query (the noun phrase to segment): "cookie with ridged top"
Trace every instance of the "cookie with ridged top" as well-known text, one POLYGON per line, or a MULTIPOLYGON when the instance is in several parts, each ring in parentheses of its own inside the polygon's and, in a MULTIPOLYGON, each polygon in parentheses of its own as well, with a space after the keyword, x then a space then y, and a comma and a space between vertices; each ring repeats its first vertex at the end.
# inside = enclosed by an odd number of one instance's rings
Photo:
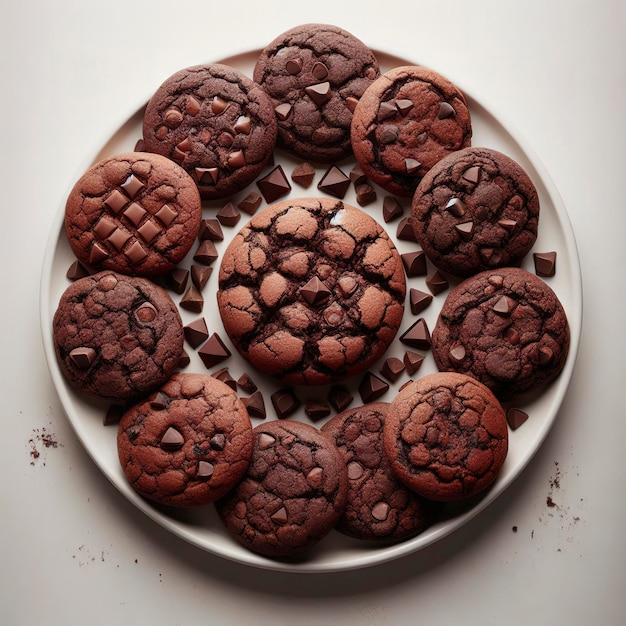
POLYGON ((239 542, 251 551, 271 557, 286 557, 301 554, 317 544, 332 530, 342 514, 346 503, 347 489, 347 471, 341 455, 331 439, 310 424, 289 420, 276 420, 257 426, 254 430, 254 448, 248 470, 238 485, 214 505, 227 531, 239 542))
POLYGON ((191 175, 204 199, 224 198, 241 190, 254 180, 271 159, 277 136, 277 124, 273 106, 265 91, 251 79, 235 68, 224 64, 215 63, 189 67, 179 70, 164 81, 150 99, 144 113, 143 124, 144 150, 163 155, 177 163, 191 175))
POLYGON ((185 256, 192 246, 197 235, 202 215, 201 200, 194 182, 182 168, 163 156, 140 152, 118 153, 105 158, 93 165, 77 180, 66 201, 64 227, 70 247, 80 261, 94 270, 113 270, 125 274, 152 277, 163 275, 175 267, 185 256))
POLYGON ((339 200, 321 197, 288 200, 271 205, 253 217, 234 238, 223 254, 219 274, 218 306, 225 330, 240 354, 261 371, 286 383, 311 385, 332 383, 364 371, 383 354, 397 333, 402 317, 406 283, 402 261, 393 243, 378 223, 366 213, 339 200))
POLYGON ((471 116, 464 95, 451 81, 434 71, 420 66, 400 66, 381 75, 365 92, 356 106, 351 126, 351 137, 355 157, 368 178, 393 194, 406 197, 412 196, 420 180, 435 163, 452 152, 470 146, 472 134, 471 116))
POLYGON ((117 442, 118 456, 128 482, 138 493, 149 500, 170 506, 186 508, 200 506, 220 498, 236 485, 247 470, 253 447, 252 427, 247 411, 235 392, 226 384, 207 374, 176 373, 156 392, 128 409, 121 418, 118 428, 117 442))
POLYGON ((510 157, 494 149, 479 147, 468 147, 445 157, 429 170, 417 187, 412 201, 411 222, 417 241, 433 264, 440 269, 458 276, 468 276, 484 270, 500 267, 519 266, 536 241, 540 207, 537 191, 527 172, 510 157))
POLYGON ((280 146, 302 158, 325 163, 339 160, 351 154, 350 128, 353 112, 357 102, 365 90, 380 74, 378 62, 373 52, 360 40, 349 32, 337 26, 325 24, 303 24, 280 34, 261 52, 254 69, 253 78, 269 95, 275 108, 279 129, 278 142, 280 146))

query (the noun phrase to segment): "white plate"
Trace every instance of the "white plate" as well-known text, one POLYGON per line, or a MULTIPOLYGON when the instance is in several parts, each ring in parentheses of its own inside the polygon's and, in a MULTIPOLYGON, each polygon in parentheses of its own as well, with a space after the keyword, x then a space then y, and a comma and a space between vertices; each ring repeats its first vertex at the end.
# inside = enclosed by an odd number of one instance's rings
MULTIPOLYGON (((557 273, 546 281, 558 295, 567 313, 571 329, 571 348, 564 370, 552 386, 515 404, 530 414, 528 421, 511 433, 509 454, 494 486, 480 499, 464 505, 417 537, 394 545, 362 542, 348 538, 334 531, 313 550, 309 558, 295 563, 270 560, 247 551, 225 533, 212 505, 189 511, 165 511, 138 497, 126 481, 118 461, 116 446, 116 428, 103 426, 104 404, 81 397, 68 386, 58 368, 52 343, 51 322, 60 296, 70 283, 65 274, 74 259, 63 232, 64 197, 60 204, 44 262, 41 287, 41 319, 45 351, 53 381, 68 417, 80 441, 102 472, 135 506, 169 531, 198 547, 236 562, 268 569, 298 572, 331 572, 374 565, 420 550, 459 528, 498 497, 520 473, 541 445, 557 414, 572 374, 579 343, 582 314, 581 273, 575 240, 565 208, 547 172, 529 148, 510 127, 472 97, 466 88, 457 82, 467 99, 471 113, 474 133, 472 144, 497 149, 518 161, 528 173, 538 189, 541 205, 538 238, 533 251, 557 251, 557 273)), ((132 149, 141 135, 143 106, 131 115, 98 151, 92 162, 113 154, 132 149)), ((277 386, 247 365, 234 351, 231 358, 211 371, 227 365, 234 378, 247 371, 264 392, 269 419, 275 419, 269 398, 277 386)), ((203 315, 211 332, 215 331, 226 340, 212 296, 215 292, 217 275, 215 270, 204 291, 205 303, 203 315)), ((249 76, 260 51, 251 51, 220 61, 237 68, 249 76)), ((294 185, 290 197, 318 195, 317 184, 327 167, 316 166, 316 179, 308 190, 294 185)), ((432 330, 445 296, 444 291, 421 315, 432 330)), ((377 51, 382 71, 412 62, 377 51)), ((415 249, 415 244, 395 238, 398 221, 394 221, 386 226, 401 253, 415 249)), ((387 194, 378 188, 378 201, 364 209, 382 223, 382 198, 387 194)), ((275 162, 282 164, 288 176, 299 161, 277 151, 275 162)), ((186 371, 208 372, 194 351, 188 348, 192 361, 186 371)), ((217 245, 221 251, 244 222, 243 218, 235 228, 224 228, 225 240, 217 245)), ((390 401, 400 385, 409 380, 406 372, 380 400, 390 401)), ((428 354, 418 375, 436 371, 432 355, 428 354)), ((427 291, 424 278, 408 278, 407 286, 427 291)), ((402 355, 406 348, 396 339, 386 355, 402 355)), ((399 335, 416 320, 407 307, 399 335)), ((323 393, 323 389, 297 389, 302 398, 323 393)), ((205 206, 204 217, 214 215, 213 207, 222 207, 226 200, 205 206)), ((353 406, 361 402, 356 386, 359 380, 349 382, 354 394, 353 406)), ((185 324, 201 316, 180 310, 185 324)), ((235 204, 251 190, 257 191, 255 183, 234 197, 235 204)), ((352 187, 343 200, 358 207, 352 187)), ((339 164, 347 175, 355 162, 347 160, 339 164)), ((530 253, 523 267, 534 272, 530 253)), ((302 410, 293 419, 309 421, 302 410)), ((181 266, 189 267, 195 248, 181 266)), ((404 199, 406 216, 410 202, 404 199)), ((370 371, 378 374, 378 366, 370 371)))

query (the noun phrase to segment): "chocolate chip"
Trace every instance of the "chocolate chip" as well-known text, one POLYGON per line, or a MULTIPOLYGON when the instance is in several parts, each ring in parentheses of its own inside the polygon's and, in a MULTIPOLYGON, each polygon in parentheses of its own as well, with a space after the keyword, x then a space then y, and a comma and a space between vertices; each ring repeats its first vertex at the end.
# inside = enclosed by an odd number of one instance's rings
POLYGON ((198 462, 198 466, 197 477, 200 478, 205 478, 203 479, 209 478, 213 475, 214 471, 214 465, 207 461, 201 460, 198 462))
POLYGON ((228 202, 217 212, 216 216, 219 221, 222 225, 229 226, 235 226, 239 221, 241 216, 239 211, 232 202, 228 202))
POLYGON ((427 293, 422 291, 415 288, 410 288, 409 292, 409 296, 410 308, 413 315, 417 315, 421 312, 431 303, 433 299, 433 295, 427 293))
POLYGON ((438 112, 438 119, 445 119, 451 117, 455 115, 455 110, 450 104, 446 102, 441 102, 438 112))
POLYGON ((277 117, 280 121, 284 121, 288 118, 293 106, 289 103, 281 103, 275 107, 275 112, 277 117))
POLYGON ((179 357, 179 358, 177 366, 178 368, 182 369, 186 367, 190 364, 190 358, 188 354, 184 349, 179 357))
POLYGON ((76 260, 70 266, 67 271, 66 276, 70 281, 74 281, 89 275, 89 271, 80 261, 76 260))
POLYGON ((414 232, 411 221, 411 216, 405 217, 399 222, 396 233, 397 238, 401 240, 416 242, 415 232, 414 232))
POLYGON ((270 203, 287 194, 292 189, 286 177, 282 166, 277 165, 265 176, 256 182, 266 202, 270 203))
POLYGON ((332 94, 329 81, 327 81, 305 87, 305 92, 318 107, 323 105, 331 98, 332 94))
POLYGON ((210 368, 231 356, 231 353, 217 333, 213 333, 202 347, 197 351, 206 368, 210 368))
POLYGON ((402 206, 398 200, 393 196, 385 196, 383 199, 383 218, 386 223, 390 222, 399 217, 401 217, 404 211, 402 206))
POLYGON ((194 260, 204 265, 210 265, 219 257, 218 252, 214 242, 210 240, 203 240, 200 244, 196 252, 193 257, 194 260))
POLYGON ((150 322, 154 321, 158 314, 157 310, 155 306, 149 302, 144 302, 138 307, 134 311, 134 316, 137 322, 142 325, 150 322))
POLYGON ((219 169, 215 167, 210 168, 206 168, 196 167, 194 171, 196 175, 198 182, 204 184, 210 185, 211 184, 216 184, 219 178, 219 169))
POLYGON ((437 270, 436 270, 426 278, 426 283, 433 295, 437 295, 442 292, 446 290, 449 286, 447 279, 437 270))
POLYGON ((515 229, 517 225, 517 221, 516 220, 508 219, 503 219, 505 218, 498 220, 498 225, 499 225, 504 228, 507 232, 512 233, 515 229))
POLYGON ((533 360, 540 365, 545 365, 551 362, 554 356, 553 350, 546 346, 537 346, 532 356, 533 360))
POLYGON ((304 410, 306 415, 313 421, 316 421, 322 419, 330 414, 331 408, 329 403, 323 400, 311 399, 306 401, 304 410))
POLYGON ((384 145, 393 143, 397 141, 399 134, 399 130, 397 126, 393 125, 385 125, 382 129, 379 138, 379 142, 384 145))
POLYGON ((285 63, 285 68, 289 74, 293 75, 297 75, 302 69, 303 64, 301 58, 293 58, 295 59, 290 59, 285 63))
POLYGON ((462 362, 466 355, 466 351, 464 346, 460 345, 455 346, 449 350, 449 355, 452 361, 457 364, 462 362))
POLYGON ((513 303, 509 297, 505 296, 501 296, 495 303, 493 306, 493 311, 501 315, 505 316, 509 316, 513 307, 513 303))
POLYGON ((271 434, 261 432, 258 438, 258 445, 259 449, 264 450, 268 449, 276 443, 276 439, 271 434))
POLYGON ((533 256, 535 271, 536 275, 543 277, 551 277, 555 275, 556 265, 556 252, 548 252, 544 253, 534 253, 533 256))
POLYGON ((213 450, 220 451, 224 450, 226 443, 226 436, 222 433, 216 433, 210 438, 209 442, 210 446, 213 450))
POLYGON ((110 256, 108 250, 100 243, 96 241, 92 245, 90 250, 89 259, 89 263, 93 265, 101 262, 106 259, 110 256))
POLYGON ((401 254, 401 259, 403 263, 407 277, 425 276, 427 273, 427 266, 425 253, 421 250, 401 254))
POLYGON ((69 357, 76 368, 83 370, 87 370, 92 365, 96 358, 96 351, 90 347, 76 347, 69 353, 69 357))
POLYGON ((222 98, 216 95, 211 102, 211 112, 217 115, 225 111, 228 105, 228 103, 222 98))
POLYGON ((202 219, 199 230, 198 237, 201 240, 223 241, 224 237, 220 222, 215 218, 211 218, 207 219, 202 219))
POLYGON ((407 174, 412 175, 417 174, 422 163, 415 159, 411 158, 405 158, 405 169, 407 174))
POLYGON ((248 412, 251 417, 262 419, 266 419, 266 412, 264 400, 262 393, 258 390, 248 396, 241 399, 248 412))
POLYGON ((528 419, 529 415, 521 409, 515 408, 508 408, 506 415, 507 421, 510 427, 514 430, 518 428, 528 419))
POLYGON ((403 361, 396 357, 389 357, 384 361, 383 365, 380 370, 380 372, 385 378, 391 382, 397 381, 400 376, 405 369, 403 361))
POLYGON ((454 225, 457 232, 464 241, 469 241, 473 235, 474 227, 474 221, 469 221, 461 223, 454 225))
POLYGON ((463 179, 464 179, 468 182, 473 183, 478 183, 480 179, 480 166, 471 166, 464 171, 462 175, 463 179))
POLYGON ((307 302, 312 306, 318 306, 326 301, 330 297, 331 292, 317 276, 315 276, 307 282, 304 286, 300 288, 300 294, 306 302, 307 302))
POLYGON ((198 290, 202 291, 206 285, 213 271, 212 267, 194 264, 192 264, 190 270, 191 279, 193 284, 198 290))
POLYGON ((279 420, 286 418, 295 412, 300 407, 300 402, 294 392, 289 388, 284 388, 271 395, 271 401, 277 414, 279 420))
POLYGON ((179 305, 182 308, 189 311, 197 313, 201 313, 203 309, 204 299, 202 295, 193 284, 187 290, 180 300, 179 305))
POLYGON ((328 395, 328 400, 332 407, 338 412, 345 410, 350 405, 353 400, 353 396, 348 390, 348 389, 341 385, 333 385, 330 389, 328 395))
POLYGON ((389 515, 390 507, 388 503, 384 502, 377 502, 372 509, 372 515, 376 520, 381 521, 385 521, 389 515))
POLYGON ((428 350, 431 346, 431 337, 426 322, 422 317, 414 323, 400 336, 400 341, 406 345, 422 350, 428 350))
POLYGON ((183 327, 184 335, 186 340, 192 348, 196 348, 202 344, 207 339, 209 335, 205 319, 204 318, 200 318, 183 327))
POLYGON ((365 403, 373 402, 381 397, 389 389, 389 385, 383 380, 371 372, 367 372, 363 377, 360 382, 358 390, 364 404, 365 403))
POLYGON ((414 106, 413 101, 408 99, 398 99, 395 103, 397 110, 404 116, 406 116, 414 106))
POLYGON ((383 121, 392 117, 396 115, 398 111, 396 107, 395 100, 390 102, 381 102, 378 112, 377 117, 377 121, 383 121))
POLYGON ((285 507, 282 507, 275 512, 275 513, 271 515, 270 519, 276 524, 281 526, 286 524, 288 521, 288 516, 285 507))
POLYGON ((257 391, 257 385, 247 373, 243 373, 237 380, 237 385, 246 393, 251 394, 257 391))
POLYGON ((324 63, 318 61, 313 65, 312 72, 313 76, 318 80, 325 80, 329 75, 328 69, 324 63))
POLYGON ((344 197, 350 185, 350 178, 339 168, 335 165, 331 165, 323 176, 318 184, 317 188, 321 191, 328 194, 341 199, 344 197))
POLYGON ((252 216, 256 212, 262 203, 262 199, 261 195, 255 192, 250 192, 238 203, 237 208, 252 216))
POLYGON ((180 449, 184 444, 184 439, 182 434, 175 428, 170 426, 162 437, 160 442, 160 446, 163 450, 168 451, 175 451, 180 449))
POLYGON ((447 203, 445 209, 449 212, 456 217, 460 217, 464 215, 466 211, 465 205, 459 198, 453 197, 447 203))
POLYGON ((292 170, 291 178, 293 182, 303 187, 307 188, 311 185, 315 175, 315 168, 308 162, 302 162, 292 170))
POLYGON ((170 404, 170 397, 162 391, 158 391, 155 396, 150 403, 151 408, 158 410, 163 410, 167 409, 170 404))
POLYGON ((414 352, 410 351, 406 351, 403 357, 403 361, 406 368, 407 373, 411 375, 415 374, 421 366, 424 360, 424 356, 414 352))

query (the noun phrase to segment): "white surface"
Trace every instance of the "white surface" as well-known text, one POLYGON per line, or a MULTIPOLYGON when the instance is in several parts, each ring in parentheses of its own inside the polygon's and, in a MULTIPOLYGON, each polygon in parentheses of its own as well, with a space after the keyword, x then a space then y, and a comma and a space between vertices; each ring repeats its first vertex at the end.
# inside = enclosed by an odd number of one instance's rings
POLYGON ((0 235, 6 301, 3 311, 3 373, 1 380, 4 428, 1 485, 4 498, 0 523, 0 619, 3 624, 127 623, 150 624, 329 623, 362 624, 456 623, 489 624, 620 624, 626 609, 622 583, 626 553, 622 530, 626 509, 620 488, 626 476, 623 458, 624 412, 618 401, 626 370, 623 323, 624 211, 621 203, 626 126, 624 122, 626 9, 621 1, 446 2, 425 4, 398 0, 391 5, 362 1, 359 12, 342 3, 321 1, 309 7, 292 2, 214 4, 189 0, 185 3, 111 1, 97 5, 66 0, 61 6, 26 0, 4 11, 0 36, 3 95, 1 107, 3 154, 2 183, 4 211, 9 212, 0 235), (38 318, 38 291, 44 250, 58 205, 79 171, 108 136, 163 78, 181 67, 263 45, 273 35, 305 21, 331 22, 347 28, 371 46, 408 56, 468 86, 474 96, 513 123, 543 161, 565 202, 578 243, 583 269, 585 308, 581 346, 573 380, 555 424, 538 454, 506 493, 460 531, 413 556, 362 571, 292 576, 243 567, 205 553, 173 537, 135 509, 104 478, 77 441, 62 410, 44 361, 38 318), (52 435, 58 447, 44 447, 44 434, 52 435))

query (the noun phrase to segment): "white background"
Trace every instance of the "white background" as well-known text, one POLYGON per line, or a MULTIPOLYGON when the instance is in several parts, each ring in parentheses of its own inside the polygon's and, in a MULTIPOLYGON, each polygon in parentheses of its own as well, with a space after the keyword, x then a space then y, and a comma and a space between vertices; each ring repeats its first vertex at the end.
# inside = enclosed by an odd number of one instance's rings
POLYGON ((2 309, 0 512, 0 622, 7 625, 106 624, 394 624, 622 624, 626 612, 624 506, 626 412, 621 402, 626 373, 624 319, 626 112, 626 4, 620 0, 430 1, 359 2, 210 1, 110 0, 106 2, 23 0, 3 9, 0 24, 0 108, 2 223, 0 234, 2 309), (45 248, 55 216, 76 176, 107 138, 174 70, 262 46, 282 31, 305 21, 342 25, 371 46, 413 59, 469 86, 477 100, 515 124, 550 172, 568 210, 579 247, 584 283, 584 322, 577 366, 560 413, 542 448, 508 491, 460 531, 417 554, 366 570, 322 575, 290 575, 247 568, 210 555, 177 540, 132 507, 99 473, 72 433, 50 379, 44 357, 39 326, 39 283, 45 248), (57 447, 42 445, 45 434, 53 435, 57 447))

